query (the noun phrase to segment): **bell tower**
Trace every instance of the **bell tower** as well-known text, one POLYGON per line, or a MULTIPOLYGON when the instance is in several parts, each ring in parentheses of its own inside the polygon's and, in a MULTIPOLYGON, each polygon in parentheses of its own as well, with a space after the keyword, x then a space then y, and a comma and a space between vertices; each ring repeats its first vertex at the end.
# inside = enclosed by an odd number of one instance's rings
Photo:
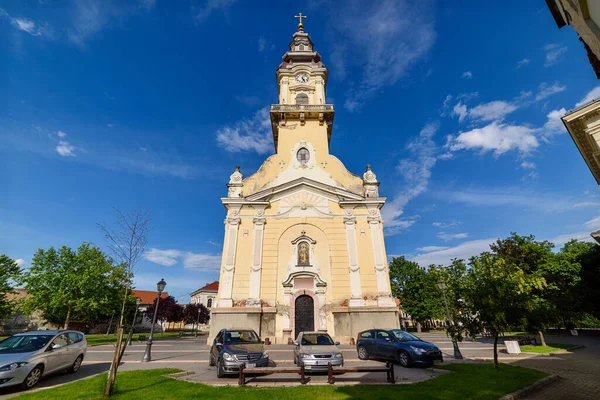
POLYGON ((311 129, 314 134, 312 139, 314 147, 321 151, 323 155, 328 154, 334 115, 333 105, 326 102, 326 87, 328 75, 327 69, 321 60, 321 55, 314 50, 314 44, 304 29, 302 19, 308 18, 300 13, 295 17, 300 20, 297 30, 294 34, 288 50, 282 57, 282 62, 275 73, 278 85, 278 104, 271 105, 270 115, 271 119, 276 153, 281 154, 283 149, 288 149, 292 143, 302 139, 308 139, 304 128, 311 129))

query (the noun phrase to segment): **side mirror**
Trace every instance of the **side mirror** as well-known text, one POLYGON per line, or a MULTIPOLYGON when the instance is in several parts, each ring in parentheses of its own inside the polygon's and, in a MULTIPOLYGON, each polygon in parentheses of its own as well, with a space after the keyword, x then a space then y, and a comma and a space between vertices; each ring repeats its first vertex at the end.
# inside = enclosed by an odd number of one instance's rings
POLYGON ((299 343, 297 341, 293 341, 293 345, 295 346, 299 346, 299 343))
POLYGON ((51 346, 52 350, 58 349, 62 347, 64 347, 60 344, 55 343, 51 346))
POLYGON ((218 342, 215 342, 215 346, 222 346, 222 343, 218 342))
POLYGON ((339 340, 338 342, 337 340, 334 344, 337 346, 341 345, 340 344, 339 340))

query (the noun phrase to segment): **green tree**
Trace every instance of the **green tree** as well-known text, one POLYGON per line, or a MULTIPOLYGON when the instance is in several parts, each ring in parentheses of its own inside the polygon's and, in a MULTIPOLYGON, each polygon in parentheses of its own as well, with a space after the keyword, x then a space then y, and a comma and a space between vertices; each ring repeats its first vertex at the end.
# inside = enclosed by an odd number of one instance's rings
POLYGON ((407 314, 409 314, 413 320, 417 322, 417 327, 420 332, 420 325, 431 319, 438 318, 443 315, 443 308, 442 299, 437 286, 435 275, 422 268, 415 262, 409 261, 403 256, 391 259, 389 270, 392 292, 394 296, 400 299, 401 305, 407 314))
POLYGON ((47 321, 57 324, 62 324, 66 330, 71 320, 86 322, 92 322, 103 315, 109 315, 115 308, 115 304, 120 303, 120 298, 124 290, 124 282, 128 278, 123 265, 114 266, 112 260, 97 247, 84 243, 75 251, 68 247, 64 246, 57 251, 52 247, 47 250, 40 249, 35 253, 31 267, 17 280, 24 285, 29 297, 24 302, 24 307, 26 311, 40 310, 47 321))
POLYGON ((11 315, 14 311, 14 306, 13 302, 9 300, 8 295, 13 293, 12 280, 18 276, 20 272, 20 268, 16 262, 2 253, 0 256, 0 321, 11 315))
MULTIPOLYGON (((494 367, 498 369, 498 357, 497 346, 499 334, 516 325, 524 325, 527 321, 527 317, 535 307, 535 300, 534 291, 543 289, 545 283, 544 278, 536 274, 528 274, 520 264, 508 262, 501 254, 485 252, 480 255, 472 258, 470 262, 471 269, 466 282, 464 295, 467 306, 482 325, 494 335, 494 367)), ((467 329, 475 330, 470 332, 471 336, 477 334, 479 329, 476 325, 467 329)))

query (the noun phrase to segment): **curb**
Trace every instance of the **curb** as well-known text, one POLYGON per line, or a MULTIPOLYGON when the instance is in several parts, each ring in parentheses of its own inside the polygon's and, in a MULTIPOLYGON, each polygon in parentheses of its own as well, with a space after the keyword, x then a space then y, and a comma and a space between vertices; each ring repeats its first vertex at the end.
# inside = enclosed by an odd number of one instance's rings
POLYGON ((500 398, 500 400, 519 400, 530 394, 534 393, 538 391, 556 381, 561 378, 557 375, 550 375, 550 376, 543 378, 524 388, 508 394, 500 398))
POLYGON ((571 347, 551 352, 546 353, 526 352, 521 352, 524 354, 535 354, 545 356, 549 356, 567 354, 571 351, 583 348, 586 346, 582 345, 576 345, 571 347))
POLYGON ((189 371, 184 371, 171 374, 169 374, 166 376, 170 378, 177 379, 186 376, 195 374, 195 372, 193 371, 187 370, 189 371))

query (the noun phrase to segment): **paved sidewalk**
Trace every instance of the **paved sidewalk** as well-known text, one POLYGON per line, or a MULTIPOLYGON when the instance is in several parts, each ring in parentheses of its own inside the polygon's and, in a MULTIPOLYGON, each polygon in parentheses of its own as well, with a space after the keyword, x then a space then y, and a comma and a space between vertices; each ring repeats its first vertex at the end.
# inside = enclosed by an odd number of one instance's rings
POLYGON ((548 335, 546 341, 550 343, 570 343, 576 345, 583 345, 587 347, 564 354, 554 355, 560 360, 551 362, 542 357, 533 358, 516 362, 516 365, 533 368, 558 375, 562 378, 538 392, 525 398, 529 400, 560 400, 564 399, 575 400, 591 400, 600 398, 600 338, 592 338, 548 335))

